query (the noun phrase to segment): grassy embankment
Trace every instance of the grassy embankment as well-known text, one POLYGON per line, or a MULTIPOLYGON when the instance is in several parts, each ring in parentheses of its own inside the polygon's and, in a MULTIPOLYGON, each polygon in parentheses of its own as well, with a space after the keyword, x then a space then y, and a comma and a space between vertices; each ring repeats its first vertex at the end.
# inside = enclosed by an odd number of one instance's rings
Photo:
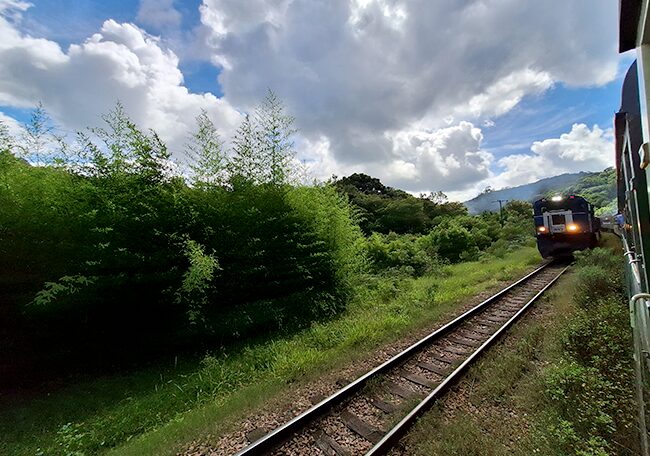
POLYGON ((206 435, 216 436, 226 431, 233 422, 270 398, 297 384, 312 380, 325 370, 362 358, 379 344, 389 342, 442 319, 466 298, 521 275, 540 261, 536 249, 524 247, 499 258, 447 266, 433 274, 415 279, 406 277, 368 277, 364 286, 359 287, 347 311, 340 317, 328 322, 316 324, 292 337, 279 338, 255 345, 241 347, 228 353, 216 353, 199 362, 190 362, 176 369, 149 368, 137 373, 78 382, 34 397, 8 400, 4 397, 0 413, 0 453, 20 455, 47 454, 81 455, 107 452, 114 455, 173 454, 189 442, 206 435))
POLYGON ((557 284, 532 316, 527 317, 497 349, 487 355, 459 385, 458 390, 422 419, 408 439, 409 454, 418 455, 590 455, 637 455, 632 355, 631 336, 626 301, 622 293, 621 281, 622 265, 620 249, 600 249, 581 255, 574 270, 557 284))

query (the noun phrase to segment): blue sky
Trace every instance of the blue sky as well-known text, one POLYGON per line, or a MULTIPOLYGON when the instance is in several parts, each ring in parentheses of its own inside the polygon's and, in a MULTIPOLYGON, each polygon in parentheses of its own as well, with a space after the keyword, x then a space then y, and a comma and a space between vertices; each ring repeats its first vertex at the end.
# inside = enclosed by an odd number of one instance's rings
POLYGON ((206 108, 227 142, 246 112, 252 110, 269 87, 278 93, 297 120, 297 159, 309 163, 316 178, 364 171, 386 182, 413 192, 442 190, 461 200, 488 186, 497 187, 517 185, 564 172, 600 170, 611 163, 611 122, 619 103, 621 78, 634 53, 621 57, 616 52, 616 4, 595 4, 587 0, 551 0, 547 3, 467 0, 449 3, 420 0, 247 0, 121 0, 106 2, 83 0, 38 1, 0 0, 0 119, 8 123, 29 119, 30 107, 41 101, 60 128, 69 132, 93 125, 119 99, 140 126, 157 129, 174 151, 181 151, 196 114, 206 108))
POLYGON ((484 148, 493 152, 498 157, 512 153, 527 153, 532 142, 557 137, 571 130, 573 123, 584 123, 590 126, 596 124, 604 128, 610 127, 613 123, 613 118, 620 105, 620 94, 623 74, 613 81, 601 87, 587 88, 569 88, 562 84, 558 84, 541 95, 527 97, 517 106, 507 113, 495 120, 495 126, 483 130, 485 137, 483 144, 484 148))

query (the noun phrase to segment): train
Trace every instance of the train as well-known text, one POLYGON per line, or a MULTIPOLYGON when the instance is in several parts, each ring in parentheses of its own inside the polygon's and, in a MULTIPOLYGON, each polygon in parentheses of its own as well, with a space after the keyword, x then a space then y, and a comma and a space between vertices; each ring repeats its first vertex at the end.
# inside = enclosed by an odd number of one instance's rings
POLYGON ((600 232, 600 225, 599 220, 594 214, 594 207, 584 198, 578 195, 556 195, 549 198, 543 198, 533 202, 533 214, 538 250, 543 258, 570 256, 573 251, 596 247, 598 243, 600 232))
POLYGON ((638 420, 641 451, 644 456, 650 456, 649 436, 650 384, 650 283, 648 275, 650 256, 650 211, 647 170, 650 163, 650 43, 650 2, 646 0, 621 0, 619 4, 619 51, 624 52, 636 49, 636 59, 629 68, 623 81, 620 108, 614 117, 614 139, 617 176, 617 199, 618 211, 615 229, 622 241, 625 270, 625 277, 634 346, 634 363, 636 378, 636 392, 638 408, 638 420))

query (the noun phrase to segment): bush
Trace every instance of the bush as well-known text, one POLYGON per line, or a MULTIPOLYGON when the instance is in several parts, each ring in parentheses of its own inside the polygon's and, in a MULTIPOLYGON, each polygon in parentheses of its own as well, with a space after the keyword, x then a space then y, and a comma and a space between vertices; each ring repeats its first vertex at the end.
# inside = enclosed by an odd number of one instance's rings
POLYGON ((609 296, 622 295, 622 267, 618 259, 609 250, 602 248, 596 248, 575 253, 578 279, 577 280, 576 291, 574 300, 581 308, 588 309, 595 306, 596 302, 609 296))
POLYGON ((585 367, 575 362, 568 361, 552 367, 546 371, 543 379, 545 396, 557 411, 558 415, 554 420, 555 424, 551 424, 551 434, 557 439, 554 443, 560 450, 562 454, 607 455, 610 445, 606 442, 610 440, 615 430, 614 421, 612 417, 617 411, 608 399, 611 385, 599 375, 597 370, 585 367))
POLYGON ((632 343, 627 306, 622 291, 619 258, 608 250, 599 248, 577 253, 575 299, 578 309, 561 336, 561 344, 564 359, 557 365, 545 371, 543 391, 557 413, 548 424, 561 454, 603 455, 620 453, 619 445, 615 446, 611 442, 635 445, 637 438, 635 434, 634 374, 631 362, 632 343))
POLYGON ((387 235, 374 233, 366 240, 365 247, 366 254, 370 261, 372 271, 378 273, 390 270, 396 270, 411 276, 420 276, 432 270, 437 263, 435 255, 426 251, 419 237, 412 235, 398 235, 394 233, 387 235))
POLYGON ((472 257, 476 249, 476 245, 469 230, 456 221, 452 219, 439 224, 428 234, 423 242, 429 248, 437 253, 440 257, 453 263, 461 261, 464 256, 472 257))
MULTIPOLYGON (((0 153, 0 282, 4 292, 0 296, 0 346, 27 352, 37 345, 44 360, 54 366, 76 360, 96 359, 103 365, 111 358, 123 362, 125 357, 150 356, 153 351, 189 349, 249 336, 260 336, 278 329, 294 329, 344 309, 358 273, 364 269, 363 239, 350 205, 330 186, 305 187, 288 184, 291 170, 277 167, 287 166, 292 152, 288 135, 271 158, 262 156, 265 151, 243 150, 239 161, 262 159, 251 176, 238 174, 227 181, 225 164, 205 157, 192 186, 173 172, 167 148, 154 131, 141 132, 118 106, 104 118, 106 125, 93 131, 100 145, 81 134, 84 159, 55 166, 34 166, 5 150, 0 153), (207 173, 206 163, 223 174, 207 173)), ((202 117, 206 140, 194 144, 207 154, 222 153, 216 132, 210 129, 209 119, 202 117)), ((276 102, 270 115, 282 115, 276 102)), ((247 138, 239 138, 239 145, 245 149, 247 138)))

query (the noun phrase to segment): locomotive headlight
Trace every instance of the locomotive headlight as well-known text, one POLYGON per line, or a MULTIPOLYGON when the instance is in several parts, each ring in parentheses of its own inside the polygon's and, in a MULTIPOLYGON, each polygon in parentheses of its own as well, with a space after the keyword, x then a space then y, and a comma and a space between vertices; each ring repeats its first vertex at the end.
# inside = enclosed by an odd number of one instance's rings
POLYGON ((567 226, 567 230, 571 232, 577 232, 579 227, 575 224, 570 224, 567 226))
POLYGON ((558 195, 551 197, 551 199, 552 201, 557 202, 562 201, 562 196, 558 195))
POLYGON ((546 232, 546 227, 542 226, 538 227, 537 229, 539 233, 543 233, 546 232))

